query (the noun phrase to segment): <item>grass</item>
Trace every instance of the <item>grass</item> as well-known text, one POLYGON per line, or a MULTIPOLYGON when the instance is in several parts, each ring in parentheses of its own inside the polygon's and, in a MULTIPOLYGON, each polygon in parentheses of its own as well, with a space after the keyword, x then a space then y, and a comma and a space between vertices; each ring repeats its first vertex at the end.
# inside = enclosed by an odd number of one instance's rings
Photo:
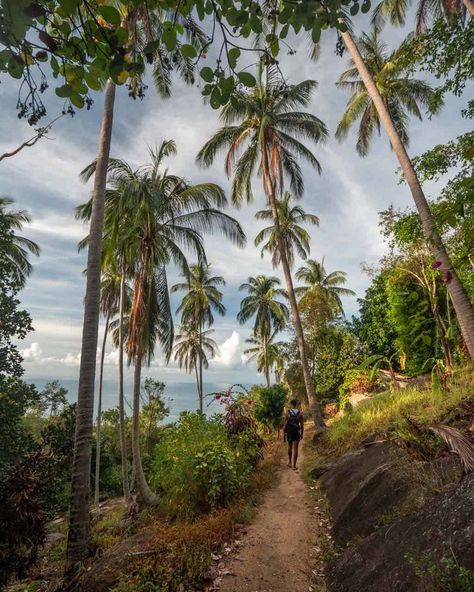
POLYGON ((397 429, 402 423, 406 416, 418 424, 427 425, 445 420, 451 411, 465 402, 474 402, 472 379, 472 370, 465 369, 456 373, 451 380, 447 392, 433 393, 430 389, 408 388, 378 395, 362 403, 352 411, 346 414, 341 418, 333 422, 325 438, 329 455, 339 455, 358 447, 364 439, 378 433, 397 429))

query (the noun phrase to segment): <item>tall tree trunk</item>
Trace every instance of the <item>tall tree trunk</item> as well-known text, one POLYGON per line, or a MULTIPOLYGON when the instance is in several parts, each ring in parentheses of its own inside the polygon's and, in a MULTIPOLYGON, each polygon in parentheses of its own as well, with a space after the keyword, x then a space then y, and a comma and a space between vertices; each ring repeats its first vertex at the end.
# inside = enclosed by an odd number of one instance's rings
POLYGON ((202 400, 201 399, 200 381, 199 370, 198 364, 196 363, 194 367, 195 368, 196 382, 197 387, 198 401, 202 400))
POLYGON ((132 444, 133 460, 133 465, 139 501, 139 505, 155 505, 157 501, 155 494, 153 493, 148 484, 144 473, 141 459, 139 425, 140 402, 141 372, 142 360, 140 354, 135 359, 134 375, 133 400, 132 444))
POLYGON ((118 347, 118 383, 119 415, 119 427, 121 455, 121 464, 123 492, 127 509, 130 506, 131 500, 130 486, 128 472, 128 459, 125 426, 124 389, 124 358, 123 353, 124 349, 123 336, 123 324, 125 300, 125 272, 123 262, 122 264, 120 283, 119 308, 118 347))
POLYGON ((442 262, 443 269, 451 275, 451 280, 446 283, 470 357, 474 360, 474 309, 465 290, 454 269, 440 235, 435 224, 427 201, 412 163, 396 129, 390 114, 366 66, 357 46, 349 32, 341 33, 345 44, 358 70, 360 76, 377 110, 381 122, 385 129, 409 187, 420 217, 425 237, 435 258, 442 262))
POLYGON ((295 294, 290 269, 281 231, 275 193, 275 185, 271 178, 267 151, 265 144, 262 148, 262 166, 264 178, 264 189, 270 203, 277 242, 290 304, 291 314, 300 356, 300 360, 302 368, 308 400, 315 427, 317 431, 324 431, 326 427, 315 391, 313 382, 310 373, 306 353, 303 329, 295 294))
POLYGON ((94 504, 98 507, 100 492, 100 471, 101 449, 101 422, 102 404, 103 382, 103 375, 106 343, 110 318, 110 314, 108 312, 106 319, 100 361, 99 385, 98 404, 97 418, 96 437, 96 452, 95 475, 95 483, 94 504))
POLYGON ((200 348, 201 352, 199 358, 199 381, 200 385, 199 392, 199 409, 200 413, 203 413, 203 372, 202 349, 202 339, 203 323, 200 319, 200 334, 199 332, 200 348))
POLYGON ((270 378, 269 374, 268 357, 268 342, 266 336, 262 336, 263 341, 264 353, 264 373, 267 387, 270 387, 270 378))
POLYGON ((88 249, 86 291, 84 303, 84 312, 78 392, 74 451, 72 467, 71 493, 69 511, 69 526, 68 530, 66 571, 68 575, 72 575, 80 562, 84 561, 89 556, 89 529, 90 525, 89 504, 89 496, 91 461, 91 450, 94 404, 94 389, 99 318, 100 285, 102 250, 102 232, 107 172, 111 141, 115 92, 115 85, 109 78, 104 95, 104 108, 99 139, 99 145, 94 182, 88 249))

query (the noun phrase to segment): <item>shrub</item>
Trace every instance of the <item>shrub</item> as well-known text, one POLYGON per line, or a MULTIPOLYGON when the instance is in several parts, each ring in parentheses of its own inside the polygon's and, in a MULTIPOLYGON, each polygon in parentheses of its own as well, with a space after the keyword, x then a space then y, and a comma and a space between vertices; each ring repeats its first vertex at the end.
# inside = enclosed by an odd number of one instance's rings
POLYGON ((269 387, 257 386, 252 387, 250 394, 255 399, 254 414, 256 419, 266 427, 266 428, 276 430, 282 427, 284 408, 288 393, 287 388, 281 384, 276 384, 269 387))
POLYGON ((160 491, 164 504, 168 510, 179 516, 191 516, 209 511, 219 506, 225 506, 231 498, 245 483, 246 473, 242 471, 242 459, 239 459, 240 448, 233 446, 224 426, 215 419, 210 420, 198 413, 184 413, 177 424, 166 431, 161 442, 156 446, 152 478, 153 485, 160 491))
POLYGON ((369 379, 369 374, 368 370, 350 369, 345 374, 344 381, 339 388, 339 407, 343 410, 347 408, 349 396, 354 393, 362 393, 371 392, 374 386, 369 379))
POLYGON ((49 517, 46 511, 44 500, 48 493, 49 482, 53 476, 51 472, 52 465, 48 455, 44 450, 37 450, 24 457, 20 463, 9 471, 3 474, 0 483, 0 498, 2 502, 2 510, 0 514, 0 589, 6 584, 12 575, 22 578, 30 566, 36 561, 39 546, 43 544, 46 536, 46 525, 49 517))
POLYGON ((231 441, 235 449, 240 464, 243 464, 242 468, 242 472, 247 473, 253 468, 256 467, 257 463, 263 458, 263 449, 265 445, 265 441, 255 429, 249 429, 233 436, 231 441))

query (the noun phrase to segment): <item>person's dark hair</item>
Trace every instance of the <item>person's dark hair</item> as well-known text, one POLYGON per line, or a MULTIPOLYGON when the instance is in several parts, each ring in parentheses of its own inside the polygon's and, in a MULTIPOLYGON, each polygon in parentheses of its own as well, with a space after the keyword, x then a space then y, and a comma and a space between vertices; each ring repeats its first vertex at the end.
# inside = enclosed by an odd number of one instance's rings
POLYGON ((290 404, 294 407, 296 407, 298 403, 297 399, 292 399, 290 402, 290 404))

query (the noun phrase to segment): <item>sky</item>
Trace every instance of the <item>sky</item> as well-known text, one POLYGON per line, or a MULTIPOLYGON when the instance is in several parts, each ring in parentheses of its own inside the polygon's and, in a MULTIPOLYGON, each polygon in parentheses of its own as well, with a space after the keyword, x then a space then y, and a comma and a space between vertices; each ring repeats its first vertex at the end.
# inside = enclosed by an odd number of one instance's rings
MULTIPOLYGON (((23 234, 41 246, 41 257, 32 261, 35 269, 19 299, 32 316, 34 329, 19 345, 24 358, 25 379, 42 387, 49 380, 58 379, 69 389, 71 401, 76 395, 83 312, 85 253, 77 253, 77 244, 88 229, 74 219, 74 208, 89 199, 91 186, 80 183, 79 172, 96 157, 103 97, 95 94, 91 111, 78 111, 74 118, 62 117, 45 139, 0 163, 0 194, 15 199, 15 207, 28 210, 33 222, 23 229, 23 234)), ((357 314, 357 298, 362 297, 371 279, 361 270, 361 263, 376 264, 386 248, 378 228, 378 213, 392 204, 402 208, 412 204, 407 186, 398 184, 397 163, 384 134, 375 140, 367 157, 360 159, 355 150, 355 132, 342 144, 333 137, 348 98, 334 83, 347 65, 347 56, 341 59, 334 54, 336 39, 333 31, 323 32, 320 58, 316 64, 308 59, 308 48, 304 39, 290 40, 295 55, 280 54, 280 66, 290 84, 309 78, 319 82, 308 110, 323 120, 329 128, 331 138, 323 145, 313 149, 322 166, 321 176, 303 164, 305 188, 302 204, 306 210, 319 216, 320 228, 311 227, 311 258, 323 259, 328 271, 341 270, 347 272, 347 286, 356 292, 357 296, 344 298, 346 316, 357 314)), ((218 113, 203 102, 198 86, 189 87, 175 80, 171 99, 160 100, 150 81, 144 100, 131 101, 124 87, 117 88, 111 155, 138 166, 147 162, 148 149, 171 137, 177 142, 178 154, 166 163, 171 172, 185 177, 192 182, 216 182, 228 191, 230 184, 224 173, 223 158, 217 158, 213 166, 205 170, 196 167, 195 157, 201 146, 219 127, 218 113)), ((263 259, 252 241, 263 224, 254 219, 254 213, 265 206, 260 179, 254 179, 255 204, 227 210, 241 222, 247 237, 247 246, 241 250, 218 236, 207 237, 205 243, 213 273, 225 277, 224 299, 227 315, 216 320, 213 337, 220 347, 205 376, 205 392, 212 392, 236 383, 247 385, 263 382, 252 363, 247 363, 243 352, 252 324, 241 326, 236 319, 242 295, 238 288, 250 275, 271 274, 282 278, 281 272, 273 269, 268 254, 263 259)), ((471 85, 461 98, 447 97, 444 109, 436 118, 410 122, 410 154, 417 155, 466 131, 468 123, 460 117, 460 111, 474 94, 471 85)), ((16 116, 17 84, 5 76, 0 85, 0 153, 13 148, 33 134, 28 124, 16 116)), ((194 378, 171 362, 167 368, 159 353, 144 374, 165 382, 173 413, 195 405, 194 378)), ((107 344, 104 394, 106 407, 116 406, 116 354, 107 344)), ((62 102, 51 91, 45 98, 49 121, 62 110, 62 102)), ((382 34, 389 47, 396 47, 408 31, 388 29, 382 34)), ((432 183, 425 186, 428 196, 435 197, 441 186, 432 183)), ((356 32, 367 26, 362 17, 354 22, 356 32)), ((178 279, 177 270, 169 268, 170 285, 178 279)), ((131 371, 127 371, 126 386, 131 386, 131 371)), ((172 302, 177 307, 179 298, 174 296, 172 302)), ((102 320, 99 341, 103 330, 102 320)))

